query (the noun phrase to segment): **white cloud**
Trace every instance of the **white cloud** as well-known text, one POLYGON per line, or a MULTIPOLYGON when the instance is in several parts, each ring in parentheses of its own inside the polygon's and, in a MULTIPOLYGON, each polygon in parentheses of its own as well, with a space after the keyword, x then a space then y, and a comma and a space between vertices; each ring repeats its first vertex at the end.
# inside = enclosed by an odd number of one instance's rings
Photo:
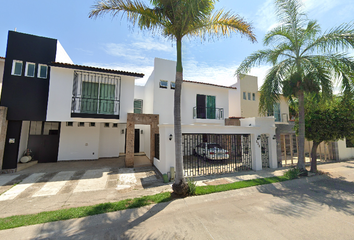
MULTIPOLYGON (((304 9, 303 9, 305 13, 308 13, 309 19, 315 19, 319 16, 324 14, 332 10, 336 7, 340 5, 346 5, 345 9, 348 7, 352 8, 352 0, 320 0, 322 1, 316 0, 301 0, 303 4, 304 9)), ((266 0, 260 7, 256 13, 256 21, 255 23, 256 27, 265 32, 270 30, 277 25, 278 20, 275 15, 274 0, 266 0)))

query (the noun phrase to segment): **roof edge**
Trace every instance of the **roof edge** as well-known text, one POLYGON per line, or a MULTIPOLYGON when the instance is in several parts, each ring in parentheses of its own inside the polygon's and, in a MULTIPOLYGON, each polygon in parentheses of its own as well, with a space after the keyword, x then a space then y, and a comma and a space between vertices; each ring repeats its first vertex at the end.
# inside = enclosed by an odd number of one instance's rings
POLYGON ((49 64, 52 66, 74 69, 91 71, 102 72, 107 73, 124 75, 129 76, 137 77, 141 78, 145 76, 144 75, 143 73, 139 73, 129 72, 111 69, 101 68, 96 67, 88 66, 73 64, 58 62, 53 62, 49 64))
POLYGON ((191 81, 187 80, 183 80, 183 82, 191 83, 200 84, 211 86, 225 88, 229 89, 233 89, 235 90, 238 88, 234 87, 226 86, 214 84, 201 82, 191 81))

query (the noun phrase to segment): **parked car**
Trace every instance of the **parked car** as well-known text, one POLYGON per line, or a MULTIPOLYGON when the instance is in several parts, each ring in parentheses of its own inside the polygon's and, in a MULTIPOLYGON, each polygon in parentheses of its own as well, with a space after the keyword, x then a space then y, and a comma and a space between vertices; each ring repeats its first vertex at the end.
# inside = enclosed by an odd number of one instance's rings
POLYGON ((205 143, 207 142, 197 145, 194 149, 194 154, 197 156, 199 156, 209 160, 220 160, 229 159, 229 154, 228 150, 223 149, 219 144, 213 143, 205 143))

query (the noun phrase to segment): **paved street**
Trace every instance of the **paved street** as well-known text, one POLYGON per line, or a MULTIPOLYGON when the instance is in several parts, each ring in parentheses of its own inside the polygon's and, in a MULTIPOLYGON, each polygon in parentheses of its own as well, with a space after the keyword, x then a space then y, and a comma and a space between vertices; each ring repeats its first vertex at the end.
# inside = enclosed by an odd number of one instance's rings
POLYGON ((176 200, 168 203, 153 205, 138 209, 134 209, 82 218, 0 231, 0 239, 158 239, 353 239, 354 233, 354 161, 350 162, 322 165, 318 168, 330 172, 332 178, 325 175, 306 178, 280 183, 260 186, 208 195, 176 200))

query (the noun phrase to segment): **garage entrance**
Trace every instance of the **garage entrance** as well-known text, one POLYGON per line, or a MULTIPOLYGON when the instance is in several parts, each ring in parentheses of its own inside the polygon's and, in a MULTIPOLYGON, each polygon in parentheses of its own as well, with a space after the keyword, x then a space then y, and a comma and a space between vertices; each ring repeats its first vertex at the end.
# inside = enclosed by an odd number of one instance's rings
POLYGON ((30 126, 30 130, 28 144, 28 148, 32 150, 35 160, 38 160, 38 163, 57 162, 58 156, 59 143, 60 123, 58 122, 49 122, 35 121, 31 121, 30 126))
POLYGON ((195 176, 199 176, 234 172, 252 169, 251 144, 251 139, 249 134, 183 134, 182 137, 183 161, 184 165, 184 174, 186 177, 195 176))

